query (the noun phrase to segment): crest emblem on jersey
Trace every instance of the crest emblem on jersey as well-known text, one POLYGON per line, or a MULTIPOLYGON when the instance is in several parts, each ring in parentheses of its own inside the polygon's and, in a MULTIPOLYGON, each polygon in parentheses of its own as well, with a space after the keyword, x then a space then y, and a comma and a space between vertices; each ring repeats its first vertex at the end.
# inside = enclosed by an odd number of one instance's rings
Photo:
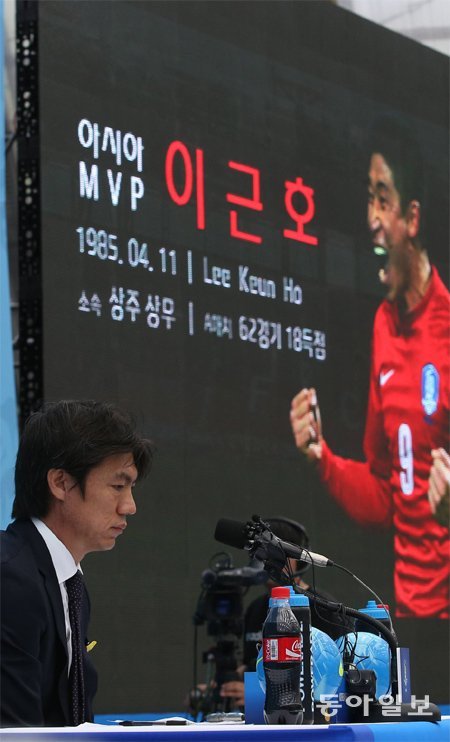
POLYGON ((422 372, 421 393, 422 391, 422 405, 427 415, 432 415, 436 410, 438 405, 439 391, 439 375, 437 370, 433 364, 428 364, 423 367, 422 372))

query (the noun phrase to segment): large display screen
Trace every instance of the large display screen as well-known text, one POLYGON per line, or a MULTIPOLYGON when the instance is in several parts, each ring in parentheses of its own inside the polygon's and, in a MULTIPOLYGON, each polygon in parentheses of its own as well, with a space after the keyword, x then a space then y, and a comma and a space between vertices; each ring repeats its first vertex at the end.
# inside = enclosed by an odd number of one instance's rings
MULTIPOLYGON (((296 450, 289 423, 290 400, 304 387, 316 387, 327 444, 340 455, 362 459, 373 316, 385 293, 377 275, 382 264, 374 253, 367 225, 368 138, 376 120, 386 115, 401 119, 418 141, 425 172, 427 231, 424 239, 433 263, 446 281, 448 222, 448 70, 445 58, 323 2, 44 2, 39 7, 39 69, 42 203, 44 386, 46 400, 87 397, 113 400, 128 408, 158 447, 153 473, 137 494, 138 513, 113 553, 87 557, 85 569, 93 602, 93 635, 101 678, 97 712, 179 709, 192 682, 192 620, 200 587, 200 575, 220 546, 212 539, 217 518, 284 515, 302 522, 309 531, 311 546, 356 573, 395 609, 393 581, 393 531, 361 527, 340 509, 296 450)), ((448 697, 448 677, 437 658, 449 655, 447 621, 411 618, 395 623, 400 642, 411 648, 414 691, 448 697)), ((316 569, 315 582, 348 606, 362 607, 371 596, 347 576, 316 569)), ((245 553, 233 552, 235 564, 246 564, 245 553)), ((203 628, 203 645, 215 644, 203 628)))

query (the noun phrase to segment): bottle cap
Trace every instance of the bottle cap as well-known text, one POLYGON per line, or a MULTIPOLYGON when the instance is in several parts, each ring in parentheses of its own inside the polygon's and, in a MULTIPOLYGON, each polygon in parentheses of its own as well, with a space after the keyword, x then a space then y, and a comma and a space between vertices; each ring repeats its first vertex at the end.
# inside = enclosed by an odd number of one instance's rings
POLYGON ((309 607, 310 601, 309 603, 309 599, 306 595, 295 594, 290 596, 290 603, 291 607, 298 607, 300 606, 309 607))
POLYGON ((289 600, 290 596, 290 592, 289 587, 284 587, 280 586, 278 587, 273 587, 271 593, 271 597, 274 599, 285 599, 289 600))
POLYGON ((385 604, 378 604, 373 600, 369 600, 364 608, 360 608, 360 612, 368 615, 374 618, 381 620, 389 618, 389 606, 385 604))

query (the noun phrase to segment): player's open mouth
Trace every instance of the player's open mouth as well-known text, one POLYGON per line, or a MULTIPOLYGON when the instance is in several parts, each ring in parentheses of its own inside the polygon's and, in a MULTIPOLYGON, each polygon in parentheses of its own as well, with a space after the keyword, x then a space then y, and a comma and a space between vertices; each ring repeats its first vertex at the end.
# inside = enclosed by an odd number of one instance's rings
POLYGON ((386 284, 388 283, 389 273, 389 254, 387 248, 383 245, 374 241, 372 247, 374 253, 378 260, 380 267, 378 272, 378 276, 381 283, 386 284))
POLYGON ((374 254, 380 257, 385 256, 388 254, 387 248, 384 246, 380 244, 374 243, 373 248, 374 254))

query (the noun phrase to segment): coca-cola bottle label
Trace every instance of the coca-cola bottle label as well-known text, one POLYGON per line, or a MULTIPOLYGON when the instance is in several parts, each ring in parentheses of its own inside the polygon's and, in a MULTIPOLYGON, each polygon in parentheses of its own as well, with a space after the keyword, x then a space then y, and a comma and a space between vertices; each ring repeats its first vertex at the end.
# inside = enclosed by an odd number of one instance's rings
POLYGON ((299 637, 285 637, 263 638, 263 662, 301 662, 303 658, 301 642, 299 637))

